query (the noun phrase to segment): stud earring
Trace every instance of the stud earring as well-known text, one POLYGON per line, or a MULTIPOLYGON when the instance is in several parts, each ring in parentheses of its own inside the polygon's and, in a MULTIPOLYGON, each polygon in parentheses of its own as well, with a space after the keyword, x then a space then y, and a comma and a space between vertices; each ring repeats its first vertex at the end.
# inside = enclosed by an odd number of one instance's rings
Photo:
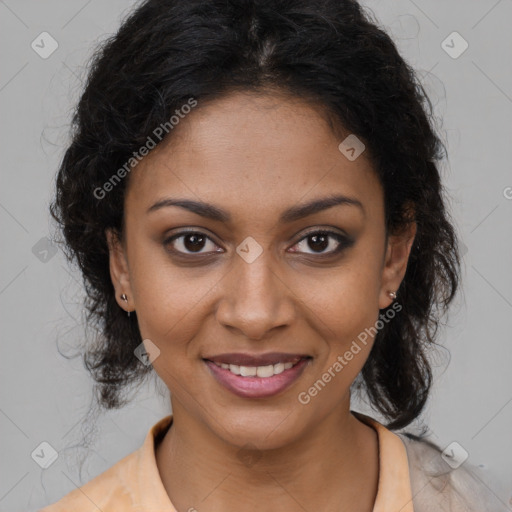
POLYGON ((395 292, 391 291, 389 291, 388 294, 392 299, 396 299, 397 296, 395 292))
MULTIPOLYGON (((125 301, 128 305, 128 299, 127 295, 123 293, 120 297, 121 297, 121 299, 125 301)), ((127 311, 127 316, 130 317, 130 311, 127 311)))

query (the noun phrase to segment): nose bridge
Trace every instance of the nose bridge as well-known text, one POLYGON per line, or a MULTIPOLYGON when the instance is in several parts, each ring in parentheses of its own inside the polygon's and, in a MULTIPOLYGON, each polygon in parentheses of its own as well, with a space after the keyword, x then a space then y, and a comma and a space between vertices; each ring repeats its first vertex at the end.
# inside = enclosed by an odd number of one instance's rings
POLYGON ((236 254, 236 259, 230 272, 222 298, 222 302, 217 311, 218 319, 223 325, 233 327, 243 332, 246 337, 257 339, 263 337, 267 331, 275 327, 285 325, 291 321, 294 308, 291 302, 288 289, 282 281, 274 264, 271 252, 266 249, 259 256, 251 262, 236 254))

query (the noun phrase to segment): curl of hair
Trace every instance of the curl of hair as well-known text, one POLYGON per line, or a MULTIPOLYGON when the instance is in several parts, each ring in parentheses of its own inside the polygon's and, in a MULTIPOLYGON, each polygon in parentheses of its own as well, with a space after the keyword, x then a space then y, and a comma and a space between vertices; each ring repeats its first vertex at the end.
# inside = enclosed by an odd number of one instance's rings
POLYGON ((121 407, 120 390, 153 370, 151 366, 142 365, 132 352, 142 342, 135 314, 129 318, 116 302, 110 276, 105 229, 112 228, 122 239, 125 178, 102 199, 95 198, 94 189, 101 186, 146 142, 148 137, 191 97, 200 105, 237 90, 261 93, 276 91, 318 104, 333 129, 355 134, 363 141, 384 190, 386 233, 396 233, 414 219, 418 226, 405 277, 397 293, 402 311, 378 333, 372 351, 361 373, 370 404, 390 420, 388 427, 396 429, 407 425, 418 416, 426 404, 433 375, 426 355, 434 342, 441 314, 446 311, 456 292, 461 273, 456 234, 448 216, 436 161, 444 157, 444 147, 432 125, 432 105, 413 70, 400 56, 392 40, 355 0, 145 0, 127 17, 116 34, 104 42, 94 54, 87 81, 73 117, 72 140, 63 157, 56 180, 56 194, 50 209, 64 236, 66 257, 77 262, 85 281, 88 320, 98 326, 100 335, 84 355, 84 363, 97 383, 101 405, 107 409, 121 407))

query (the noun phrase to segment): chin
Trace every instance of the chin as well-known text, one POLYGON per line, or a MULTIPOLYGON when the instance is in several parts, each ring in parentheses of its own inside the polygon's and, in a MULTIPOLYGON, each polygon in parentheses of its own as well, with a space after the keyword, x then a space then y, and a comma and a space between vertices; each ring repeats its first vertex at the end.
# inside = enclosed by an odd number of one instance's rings
POLYGON ((239 409, 231 414, 223 414, 218 423, 211 424, 211 428, 226 442, 241 449, 248 449, 269 450, 281 448, 297 440, 301 433, 301 429, 296 416, 293 412, 280 410, 263 412, 261 408, 253 406, 252 410, 243 412, 239 409), (219 429, 221 424, 224 428, 219 429))

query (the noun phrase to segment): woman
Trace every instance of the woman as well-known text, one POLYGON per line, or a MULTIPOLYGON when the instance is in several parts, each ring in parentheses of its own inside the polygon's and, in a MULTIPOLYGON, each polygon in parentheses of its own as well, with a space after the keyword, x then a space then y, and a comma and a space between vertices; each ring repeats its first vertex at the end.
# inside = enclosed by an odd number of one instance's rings
POLYGON ((150 428, 143 446, 88 483, 42 510, 253 511, 263 507, 288 511, 362 511, 490 510, 489 492, 460 461, 450 462, 437 446, 410 435, 392 433, 416 420, 426 404, 432 378, 427 356, 435 338, 437 324, 456 294, 460 278, 457 238, 447 212, 436 161, 443 157, 443 147, 430 122, 431 106, 411 68, 400 57, 392 41, 354 1, 205 1, 149 0, 141 4, 96 55, 74 119, 73 140, 62 161, 52 213, 62 227, 69 258, 77 261, 87 283, 89 318, 101 328, 101 342, 86 354, 86 363, 97 382, 101 404, 108 410, 122 406, 121 390, 154 370, 170 390, 172 413, 150 428), (373 408, 388 420, 386 425, 350 409, 351 390, 365 392, 373 408))

